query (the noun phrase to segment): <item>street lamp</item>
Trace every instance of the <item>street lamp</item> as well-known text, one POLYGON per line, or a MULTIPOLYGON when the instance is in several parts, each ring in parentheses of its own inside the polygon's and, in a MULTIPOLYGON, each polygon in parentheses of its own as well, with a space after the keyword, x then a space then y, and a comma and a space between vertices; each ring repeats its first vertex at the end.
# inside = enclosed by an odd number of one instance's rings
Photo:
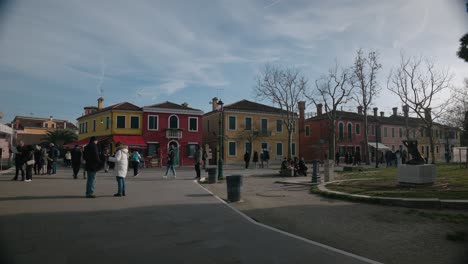
POLYGON ((223 179, 223 162, 222 158, 223 148, 223 130, 222 126, 223 120, 223 105, 224 103, 220 99, 217 103, 217 109, 219 112, 219 131, 218 136, 219 134, 218 159, 218 180, 223 179))

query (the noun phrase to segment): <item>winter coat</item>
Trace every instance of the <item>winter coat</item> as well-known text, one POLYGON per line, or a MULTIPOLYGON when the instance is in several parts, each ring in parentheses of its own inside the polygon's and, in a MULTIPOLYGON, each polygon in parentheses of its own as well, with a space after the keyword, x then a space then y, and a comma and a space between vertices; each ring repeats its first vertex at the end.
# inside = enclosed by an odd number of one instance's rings
POLYGON ((82 154, 81 150, 78 148, 74 148, 71 153, 71 155, 72 163, 77 165, 81 164, 82 154))
POLYGON ((256 162, 258 162, 258 154, 256 150, 253 155, 253 160, 254 164, 256 162))
POLYGON ((86 162, 86 166, 85 166, 87 171, 92 171, 97 172, 100 168, 101 161, 99 157, 99 153, 97 145, 93 142, 91 142, 85 147, 83 155, 84 155, 84 159, 86 162))
POLYGON ((128 154, 128 147, 126 146, 120 146, 115 155, 115 157, 109 157, 108 160, 110 162, 115 162, 115 166, 116 176, 123 177, 125 178, 127 174, 128 168, 128 159, 129 161, 128 154))

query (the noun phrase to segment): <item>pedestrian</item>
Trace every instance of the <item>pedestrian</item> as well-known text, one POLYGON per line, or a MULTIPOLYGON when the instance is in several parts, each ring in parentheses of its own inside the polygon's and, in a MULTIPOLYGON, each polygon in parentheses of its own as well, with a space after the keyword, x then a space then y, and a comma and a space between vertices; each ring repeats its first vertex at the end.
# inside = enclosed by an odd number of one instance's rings
POLYGON ((48 165, 48 159, 49 161, 48 155, 48 151, 45 147, 43 148, 42 148, 41 152, 42 166, 41 175, 45 175, 47 173, 48 165))
POLYGON ((71 153, 68 149, 67 152, 66 152, 64 157, 65 161, 65 166, 70 167, 71 167, 71 153))
POLYGON ((25 162, 26 166, 26 178, 25 182, 31 182, 32 180, 33 166, 34 168, 35 163, 34 154, 34 150, 32 146, 28 146, 26 152, 25 162))
POLYGON ((203 167, 201 168, 206 169, 207 153, 205 148, 204 148, 202 153, 202 157, 203 167))
POLYGON ((264 151, 264 156, 266 164, 266 168, 269 168, 269 160, 270 158, 269 151, 267 150, 264 151))
POLYGON ((336 166, 339 166, 340 153, 337 151, 335 155, 335 160, 336 166))
POLYGON ((260 154, 260 160, 261 162, 260 167, 263 168, 264 168, 264 153, 262 149, 262 152, 260 154))
POLYGON ((19 172, 21 171, 22 182, 23 181, 25 180, 25 172, 23 168, 25 162, 26 154, 26 149, 23 141, 20 141, 18 146, 16 146, 15 155, 15 175, 13 179, 11 180, 18 180, 19 172))
POLYGON ((117 197, 126 196, 125 182, 125 178, 127 174, 128 166, 128 147, 120 142, 117 142, 116 146, 117 150, 114 157, 108 157, 108 161, 110 162, 114 162, 115 164, 116 177, 118 189, 117 193, 113 195, 117 197))
POLYGON ((77 179, 80 168, 82 161, 82 152, 79 146, 77 145, 75 145, 75 146, 71 153, 71 163, 73 170, 73 175, 74 179, 77 179))
POLYGON ((103 154, 104 164, 104 172, 106 172, 107 173, 109 169, 109 162, 110 152, 109 148, 106 147, 104 150, 103 154))
POLYGON ((250 160, 250 155, 249 151, 246 151, 244 155, 245 167, 247 169, 248 169, 250 160))
POLYGON ((86 193, 86 198, 97 198, 94 194, 95 190, 95 179, 96 173, 99 169, 101 162, 97 145, 98 141, 96 137, 92 136, 88 144, 85 148, 83 154, 86 164, 85 164, 88 177, 87 176, 86 193))
POLYGON ((174 159, 175 155, 174 150, 172 144, 169 148, 169 150, 167 156, 167 168, 165 173, 163 177, 165 179, 167 179, 167 175, 169 171, 170 170, 171 170, 174 176, 175 179, 176 177, 176 172, 174 168, 174 159))
POLYGON ((36 144, 34 151, 34 158, 35 162, 34 167, 34 174, 36 175, 40 174, 40 171, 42 167, 41 150, 41 146, 37 145, 36 144))
POLYGON ((258 157, 259 159, 258 155, 258 152, 256 151, 254 151, 252 162, 254 163, 254 168, 257 169, 258 157))
POLYGON ((52 172, 51 170, 52 175, 56 175, 57 168, 57 164, 58 158, 60 154, 58 149, 56 147, 54 143, 50 143, 49 146, 49 160, 52 160, 51 167, 52 172))
POLYGON ((134 150, 131 157, 132 165, 134 172, 133 176, 135 177, 138 176, 139 173, 138 172, 140 160, 142 159, 140 154, 139 154, 137 150, 134 150))
POLYGON ((345 164, 348 164, 349 160, 349 152, 346 152, 345 155, 345 164))
POLYGON ((202 157, 203 155, 202 150, 201 148, 197 148, 194 158, 195 158, 195 167, 196 175, 195 179, 198 180, 200 180, 201 176, 200 165, 201 167, 202 161, 202 157))

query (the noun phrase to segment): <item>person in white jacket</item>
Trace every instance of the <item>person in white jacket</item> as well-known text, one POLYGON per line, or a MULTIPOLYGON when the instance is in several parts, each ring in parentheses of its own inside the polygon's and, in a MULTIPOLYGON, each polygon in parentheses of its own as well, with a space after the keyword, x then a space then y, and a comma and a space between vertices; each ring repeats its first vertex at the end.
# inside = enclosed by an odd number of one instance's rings
POLYGON ((109 157, 108 161, 111 162, 115 162, 116 180, 117 180, 118 188, 118 192, 113 195, 117 197, 124 196, 125 196, 125 178, 127 174, 128 168, 128 147, 120 142, 116 143, 117 150, 115 154, 115 157, 109 157))

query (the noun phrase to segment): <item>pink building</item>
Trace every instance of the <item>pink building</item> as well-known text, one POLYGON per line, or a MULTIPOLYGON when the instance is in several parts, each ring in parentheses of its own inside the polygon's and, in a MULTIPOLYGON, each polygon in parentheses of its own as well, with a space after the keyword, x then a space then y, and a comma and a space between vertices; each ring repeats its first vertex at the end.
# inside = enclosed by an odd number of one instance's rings
POLYGON ((143 136, 147 144, 148 149, 147 156, 151 156, 153 160, 157 160, 160 165, 166 165, 167 161, 167 152, 170 145, 174 146, 176 151, 175 165, 182 166, 194 165, 194 154, 197 148, 202 146, 202 119, 203 111, 191 108, 185 103, 180 105, 170 102, 161 103, 143 107, 143 136))

